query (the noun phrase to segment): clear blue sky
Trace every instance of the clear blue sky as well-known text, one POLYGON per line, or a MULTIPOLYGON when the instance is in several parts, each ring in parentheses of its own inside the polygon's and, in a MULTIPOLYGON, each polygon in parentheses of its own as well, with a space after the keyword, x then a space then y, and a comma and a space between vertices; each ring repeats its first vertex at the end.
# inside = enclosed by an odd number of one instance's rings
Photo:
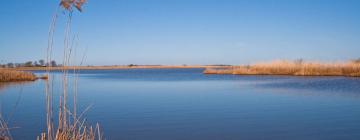
MULTIPOLYGON (((87 46, 87 52, 86 64, 93 65, 132 64, 245 64, 260 61, 268 61, 276 59, 290 59, 303 58, 309 60, 334 61, 360 58, 360 1, 356 0, 88 0, 83 13, 74 15, 73 28, 73 33, 79 35, 78 56, 82 55, 87 46)), ((58 4, 58 0, 0 0, 0 19, 0 63, 9 62, 19 62, 44 58, 46 53, 48 28, 53 14, 58 4)), ((59 61, 62 55, 62 40, 64 25, 64 16, 62 15, 58 22, 55 44, 56 50, 55 58, 59 61)))

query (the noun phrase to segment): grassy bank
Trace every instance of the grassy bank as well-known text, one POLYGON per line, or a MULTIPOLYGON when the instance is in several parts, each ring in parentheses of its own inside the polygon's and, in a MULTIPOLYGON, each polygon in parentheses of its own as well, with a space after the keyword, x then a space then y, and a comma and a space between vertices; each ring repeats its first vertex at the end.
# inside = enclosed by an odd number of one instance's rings
POLYGON ((29 72, 18 71, 14 70, 10 70, 0 69, 0 82, 8 82, 25 81, 33 81, 37 79, 38 79, 33 73, 29 72))
POLYGON ((220 68, 209 68, 205 69, 204 74, 228 74, 249 75, 282 75, 305 76, 341 76, 360 77, 360 63, 352 61, 348 62, 338 63, 321 63, 313 62, 291 61, 275 61, 267 63, 258 63, 253 65, 241 66, 236 66, 220 68))

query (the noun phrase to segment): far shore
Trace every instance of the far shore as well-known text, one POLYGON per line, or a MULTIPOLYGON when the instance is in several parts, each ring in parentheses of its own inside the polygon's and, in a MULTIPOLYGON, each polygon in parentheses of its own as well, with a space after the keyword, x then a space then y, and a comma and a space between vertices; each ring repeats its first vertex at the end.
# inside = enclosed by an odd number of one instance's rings
POLYGON ((293 61, 287 61, 276 61, 264 63, 259 63, 252 65, 235 66, 224 68, 226 67, 220 68, 206 68, 203 73, 206 74, 223 74, 244 75, 278 75, 301 76, 335 76, 356 77, 360 77, 360 62, 356 61, 352 61, 339 63, 321 63, 313 62, 293 61))
POLYGON ((224 68, 224 66, 220 65, 132 65, 130 66, 119 65, 115 66, 68 66, 64 67, 60 66, 56 67, 26 67, 4 68, 0 68, 0 82, 8 82, 29 81, 34 81, 38 79, 48 79, 47 75, 40 76, 36 76, 36 75, 28 71, 44 71, 48 70, 52 71, 65 70, 106 70, 127 69, 181 69, 202 68, 204 69, 209 68, 224 68))
POLYGON ((201 68, 226 68, 230 66, 216 65, 139 65, 129 66, 119 65, 117 66, 71 66, 61 67, 63 66, 57 67, 26 67, 6 68, 2 68, 8 70, 28 71, 33 71, 37 70, 41 71, 50 70, 65 70, 63 69, 70 70, 74 70, 72 69, 81 70, 102 70, 121 69, 182 69, 201 68))
POLYGON ((301 76, 339 76, 356 77, 360 77, 360 62, 356 61, 352 61, 340 63, 318 63, 314 62, 292 61, 272 61, 274 62, 263 63, 259 63, 252 65, 233 66, 231 65, 124 65, 102 66, 71 66, 61 67, 63 66, 51 67, 40 66, 34 67, 26 67, 4 68, 0 68, 0 82, 15 81, 33 81, 37 79, 47 79, 47 76, 38 77, 30 72, 25 71, 43 71, 50 70, 48 71, 67 70, 105 70, 128 69, 183 69, 200 68, 204 69, 203 74, 224 74, 247 75, 278 75, 301 76))

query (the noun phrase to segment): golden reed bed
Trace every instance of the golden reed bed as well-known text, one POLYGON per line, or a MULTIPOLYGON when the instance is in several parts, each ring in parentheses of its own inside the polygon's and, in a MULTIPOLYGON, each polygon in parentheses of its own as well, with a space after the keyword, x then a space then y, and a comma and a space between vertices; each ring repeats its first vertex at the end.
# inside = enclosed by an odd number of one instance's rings
POLYGON ((291 61, 275 61, 268 63, 258 63, 253 65, 243 66, 235 66, 219 68, 213 69, 215 68, 209 68, 205 69, 204 74, 227 74, 248 75, 282 75, 305 76, 343 76, 356 77, 360 77, 360 63, 352 61, 348 62, 340 63, 321 63, 313 62, 291 61))
POLYGON ((13 70, 8 70, 0 69, 0 82, 7 82, 24 81, 33 81, 37 79, 38 79, 35 75, 30 72, 26 72, 13 70))

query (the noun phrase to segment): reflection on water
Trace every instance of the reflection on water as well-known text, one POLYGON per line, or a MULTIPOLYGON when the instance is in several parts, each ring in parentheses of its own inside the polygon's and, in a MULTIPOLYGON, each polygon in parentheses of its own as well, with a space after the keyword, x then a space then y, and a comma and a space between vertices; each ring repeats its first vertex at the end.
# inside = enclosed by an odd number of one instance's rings
POLYGON ((31 84, 32 83, 28 81, 26 82, 0 82, 0 135, 0 139, 12 139, 11 132, 14 129, 18 129, 18 127, 14 126, 11 125, 12 121, 14 121, 13 118, 14 113, 16 112, 22 96, 21 96, 23 92, 23 88, 22 87, 27 84, 31 84), (10 87, 14 87, 18 89, 20 89, 19 90, 15 96, 17 96, 13 103, 9 104, 10 103, 6 103, 6 105, 3 104, 5 99, 2 98, 3 94, 2 96, 3 91, 10 87), (10 106, 5 109, 3 109, 3 106, 10 106), (2 111, 5 110, 4 112, 2 111))
MULTIPOLYGON (((202 69, 134 69, 130 70, 85 70, 80 72, 78 87, 79 87, 78 98, 79 110, 83 110, 92 103, 93 107, 85 114, 90 122, 100 122, 107 139, 181 140, 195 140, 244 139, 248 140, 269 139, 328 140, 335 139, 347 140, 358 139, 360 135, 360 108, 359 87, 360 79, 340 77, 300 77, 278 76, 248 76, 226 75, 202 75, 202 69)), ((23 92, 17 110, 12 117, 14 121, 12 125, 22 127, 11 131, 15 139, 34 138, 45 129, 45 118, 44 81, 37 81, 22 86, 23 92)), ((18 99, 19 86, 11 86, 0 91, 4 112, 10 112, 10 108, 18 99)), ((61 93, 60 78, 60 73, 54 72, 55 84, 54 93, 61 93)))
POLYGON ((30 84, 34 81, 23 81, 19 82, 0 82, 0 91, 4 90, 9 87, 13 87, 12 86, 21 88, 23 86, 27 84, 30 84))

